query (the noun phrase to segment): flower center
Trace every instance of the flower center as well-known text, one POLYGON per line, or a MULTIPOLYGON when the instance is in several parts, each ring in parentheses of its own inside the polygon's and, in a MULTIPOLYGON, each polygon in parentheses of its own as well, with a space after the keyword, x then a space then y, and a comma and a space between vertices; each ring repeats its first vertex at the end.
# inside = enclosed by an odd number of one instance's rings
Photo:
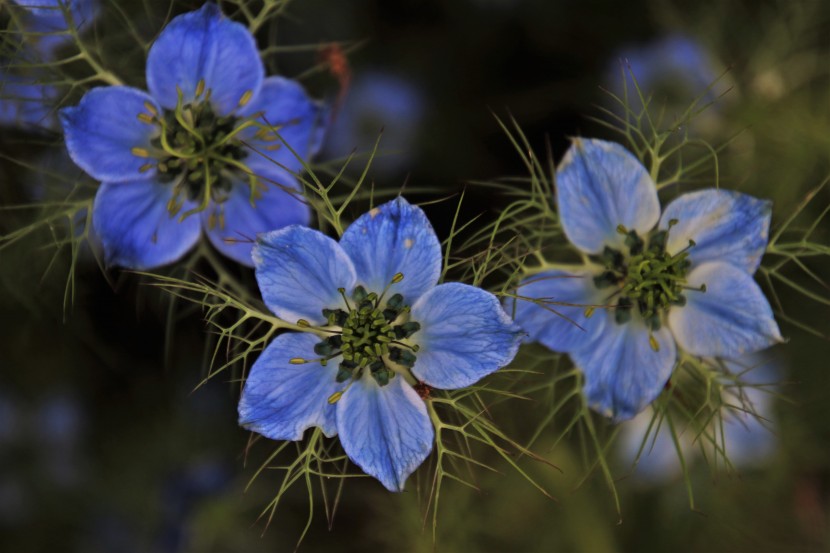
MULTIPOLYGON (((627 323, 632 318, 632 310, 636 308, 653 332, 660 329, 661 323, 661 314, 668 311, 673 305, 684 305, 687 301, 682 291, 691 289, 686 286, 686 275, 690 266, 688 249, 695 245, 691 239, 688 247, 672 256, 665 250, 669 231, 658 231, 651 234, 647 242, 633 230, 629 231, 620 226, 617 231, 625 235, 625 250, 621 251, 606 246, 602 254, 592 259, 606 268, 592 280, 598 289, 617 287, 610 299, 616 297, 615 321, 619 324, 627 323)), ((669 229, 677 223, 673 219, 669 224, 669 229)))
MULTIPOLYGON (((250 127, 257 127, 256 138, 273 143, 264 149, 271 150, 281 147, 274 130, 257 121, 260 113, 246 118, 233 115, 219 116, 210 102, 211 89, 205 90, 204 81, 199 81, 193 102, 185 103, 180 89, 176 108, 161 113, 149 102, 144 106, 147 111, 138 114, 138 120, 158 127, 158 134, 151 142, 152 149, 133 148, 132 153, 139 157, 152 158, 156 163, 148 162, 139 169, 143 172, 156 166, 160 179, 173 183, 173 194, 166 208, 172 217, 181 211, 185 201, 196 202, 198 206, 181 215, 181 219, 205 209, 211 204, 220 206, 227 200, 234 185, 240 181, 247 181, 250 187, 250 199, 252 203, 259 199, 266 187, 260 183, 244 162, 249 153, 239 134, 250 127)), ((239 100, 239 107, 246 105, 254 94, 249 90, 239 100)), ((220 226, 224 226, 222 210, 217 208, 220 226)))
MULTIPOLYGON (((329 327, 333 327, 332 335, 315 345, 314 350, 324 366, 329 359, 342 356, 336 381, 358 380, 367 370, 380 386, 385 386, 395 374, 397 367, 410 368, 415 364, 418 346, 402 342, 420 329, 420 323, 409 320, 409 308, 401 294, 394 294, 382 305, 384 293, 367 292, 363 286, 356 286, 349 302, 344 289, 339 290, 348 309, 323 309, 329 327)), ((392 282, 399 282, 404 277, 399 272, 392 282)))

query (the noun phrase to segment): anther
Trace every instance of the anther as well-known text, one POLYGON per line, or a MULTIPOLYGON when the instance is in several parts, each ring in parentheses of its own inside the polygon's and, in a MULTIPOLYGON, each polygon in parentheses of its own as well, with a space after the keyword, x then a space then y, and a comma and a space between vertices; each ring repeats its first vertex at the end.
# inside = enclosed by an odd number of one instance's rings
POLYGON ((651 348, 653 351, 658 352, 660 348, 659 344, 653 334, 649 334, 649 344, 651 348))
POLYGON ((149 163, 142 165, 139 169, 139 173, 144 173, 148 171, 154 167, 154 164, 150 163, 149 163))
POLYGON ((303 319, 299 319, 296 324, 301 327, 306 328, 310 327, 311 326, 310 324, 307 320, 303 319))
POLYGON ((137 116, 138 119, 143 122, 148 124, 152 124, 155 122, 155 118, 153 116, 146 113, 140 112, 137 116))
POLYGON ((253 96, 253 91, 251 90, 247 90, 242 96, 239 101, 239 106, 244 106, 250 102, 250 101, 253 96))
POLYGON ((195 93, 196 98, 200 97, 204 91, 205 89, 205 81, 204 79, 200 79, 197 84, 196 88, 195 93))
POLYGON ((393 276, 393 277, 391 281, 392 284, 398 283, 402 281, 404 277, 403 273, 399 272, 393 276))
POLYGON ((309 362, 309 361, 303 358, 295 357, 296 358, 291 358, 289 361, 290 364, 295 365, 305 364, 309 362))
POLYGON ((134 147, 132 148, 131 149, 131 153, 137 157, 148 158, 150 157, 150 153, 147 149, 139 147, 134 147))

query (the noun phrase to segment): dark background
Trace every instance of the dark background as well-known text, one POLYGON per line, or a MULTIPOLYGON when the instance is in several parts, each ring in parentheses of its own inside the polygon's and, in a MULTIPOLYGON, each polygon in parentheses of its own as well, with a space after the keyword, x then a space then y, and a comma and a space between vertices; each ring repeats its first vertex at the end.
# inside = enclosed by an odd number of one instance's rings
MULTIPOLYGON (((728 93, 694 131, 716 144, 742 131, 721 157, 721 184, 775 200, 774 223, 782 220, 830 171, 830 9, 826 2, 733 2, 484 0, 372 2, 296 1, 291 3, 276 32, 279 45, 322 45, 335 41, 363 41, 350 53, 353 93, 365 74, 391 75, 413 87, 405 107, 350 125, 355 138, 339 149, 330 143, 320 162, 369 147, 383 125, 382 147, 400 151, 371 172, 378 187, 436 187, 452 195, 474 180, 526 175, 522 162, 491 114, 516 117, 537 153, 544 154, 547 138, 558 160, 572 135, 617 138, 586 117, 600 115, 596 105, 611 105, 600 87, 619 86, 619 58, 673 34, 687 36, 709 54, 714 77, 729 66, 728 93)), ((268 529, 256 517, 276 492, 277 478, 265 472, 245 493, 244 489, 267 446, 254 451, 244 464, 248 434, 235 424, 238 388, 221 377, 194 391, 206 372, 204 328, 198 311, 183 311, 166 337, 168 301, 133 276, 101 271, 90 255, 81 256, 73 305, 63 311, 67 255, 54 256, 43 234, 0 252, 0 549, 7 551, 72 550, 95 551, 291 551, 306 520, 306 491, 300 486, 288 493, 268 529)), ((784 399, 774 403, 776 451, 738 475, 712 471, 699 461, 692 469, 697 511, 692 511, 680 477, 652 484, 621 479, 622 521, 615 511, 612 498, 598 475, 576 489, 580 467, 571 443, 549 454, 564 473, 531 464, 529 469, 556 492, 558 503, 546 499, 513 472, 480 476, 481 494, 450 484, 441 505, 436 550, 806 551, 826 549, 830 476, 827 341, 781 322, 790 343, 780 348, 784 399)), ((402 495, 389 495, 373 480, 349 483, 331 531, 320 503, 303 549, 413 551, 434 549, 430 529, 423 529, 415 482, 402 495)), ((782 294, 790 315, 828 336, 827 306, 794 294, 782 294)), ((32 174, 0 160, 0 196, 7 205, 27 198, 32 174)), ((486 188, 469 186, 462 216, 493 215, 504 200, 486 188)), ((318 49, 277 56, 279 72, 298 77, 321 59, 318 49)), ((303 80, 314 94, 334 99, 337 81, 322 70, 303 80)), ((446 237, 455 201, 426 206, 440 236, 446 237)), ((24 156, 17 132, 2 131, 4 154, 24 156)), ((807 210, 806 221, 814 219, 828 202, 826 189, 807 210)), ((27 216, 4 211, 0 223, 7 232, 27 216)), ((115 50, 107 55, 116 68, 134 59, 115 50)), ((691 97, 702 91, 683 89, 683 74, 665 73, 691 97)), ((356 100, 348 97, 339 117, 346 119, 356 100)), ((175 7, 177 13, 201 4, 187 1, 175 7)))

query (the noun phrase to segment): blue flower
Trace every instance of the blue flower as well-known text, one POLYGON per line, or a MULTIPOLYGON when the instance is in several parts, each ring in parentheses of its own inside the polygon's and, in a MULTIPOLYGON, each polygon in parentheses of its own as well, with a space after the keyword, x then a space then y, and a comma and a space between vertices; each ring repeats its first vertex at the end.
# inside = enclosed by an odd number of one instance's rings
POLYGON ((0 71, 0 125, 10 127, 16 127, 29 131, 53 130, 56 126, 55 110, 54 106, 58 95, 57 90, 51 86, 35 82, 32 78, 0 71))
POLYGON ((770 459, 778 446, 775 434, 774 392, 768 385, 779 380, 781 370, 778 364, 762 358, 757 354, 753 354, 739 361, 724 360, 724 367, 734 374, 739 374, 744 385, 739 390, 726 386, 722 398, 726 406, 721 417, 714 417, 707 429, 694 428, 678 425, 676 416, 675 421, 678 444, 674 442, 667 421, 651 426, 655 413, 646 410, 624 425, 621 432, 619 454, 625 460, 632 463, 640 453, 635 476, 644 481, 652 483, 661 483, 680 475, 682 468, 677 451, 678 445, 688 466, 691 460, 702 452, 708 460, 726 456, 733 467, 748 467, 762 464, 770 459), (645 447, 640 451, 647 433, 645 447))
POLYGON ((407 169, 414 158, 418 135, 422 125, 426 109, 426 103, 421 90, 404 78, 393 74, 374 71, 359 74, 351 86, 345 103, 332 127, 327 139, 325 150, 330 156, 348 156, 352 151, 371 152, 381 133, 378 154, 372 161, 372 167, 375 172, 388 175, 407 169))
POLYGON ((437 284, 441 273, 441 247, 424 212, 399 198, 367 212, 347 228, 339 243, 319 232, 296 225, 259 236, 253 253, 257 278, 265 303, 281 319, 310 325, 311 333, 282 333, 264 351, 250 370, 239 405, 240 425, 275 440, 300 440, 306 428, 317 426, 329 437, 339 434, 341 444, 351 460, 391 491, 402 490, 407 477, 421 464, 431 451, 434 433, 425 404, 414 386, 453 389, 466 387, 512 361, 522 336, 491 293, 460 283, 437 284))
POLYGON ((315 153, 322 138, 321 107, 310 100, 298 83, 279 77, 266 77, 252 34, 242 25, 226 19, 214 3, 207 3, 199 10, 176 17, 164 29, 149 51, 146 70, 149 93, 125 86, 95 88, 85 94, 79 105, 60 111, 67 147, 74 162, 102 184, 93 203, 93 224, 104 246, 107 263, 138 269, 152 268, 176 261, 198 241, 203 229, 216 248, 241 264, 252 265, 250 254, 257 233, 294 224, 308 224, 310 213, 294 175, 303 164, 282 143, 283 139, 303 158, 315 153))
POLYGON ((69 26, 68 14, 73 25, 80 31, 85 30, 86 26, 94 20, 99 10, 99 0, 12 0, 12 2, 28 12, 22 20, 24 30, 29 33, 33 33, 27 42, 34 42, 35 51, 47 59, 54 58, 55 50, 71 41, 72 35, 68 32, 69 26))
POLYGON ((558 209, 563 231, 572 244, 584 254, 585 264, 540 271, 520 284, 518 295, 535 301, 516 301, 516 322, 528 332, 530 338, 555 351, 568 353, 584 375, 584 391, 591 407, 617 420, 629 419, 654 400, 669 379, 680 349, 695 356, 736 358, 782 340, 767 300, 751 276, 759 265, 768 240, 771 204, 740 193, 717 189, 700 190, 680 196, 666 207, 661 217, 656 187, 645 168, 635 157, 618 144, 601 141, 576 139, 558 168, 556 176, 558 209))

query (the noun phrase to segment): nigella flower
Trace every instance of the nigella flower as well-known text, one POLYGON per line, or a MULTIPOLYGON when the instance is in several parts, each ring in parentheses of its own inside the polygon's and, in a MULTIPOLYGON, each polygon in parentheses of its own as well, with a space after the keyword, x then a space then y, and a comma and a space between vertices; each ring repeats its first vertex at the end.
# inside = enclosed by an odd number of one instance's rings
POLYGON ((702 451, 709 460, 725 456, 733 467, 750 467, 760 465, 772 458, 778 444, 774 432, 776 425, 774 409, 774 396, 768 385, 780 378, 780 367, 754 354, 739 361, 724 360, 725 367, 735 373, 740 373, 744 385, 740 391, 725 386, 723 401, 728 407, 723 410, 722 416, 714 417, 704 436, 701 429, 679 425, 676 416, 675 421, 678 444, 674 442, 667 421, 652 421, 655 414, 649 410, 644 411, 622 426, 618 452, 623 459, 631 463, 640 455, 635 476, 650 483, 662 483, 680 474, 682 469, 677 450, 678 446, 687 464, 702 451))
POLYGON ((424 212, 399 198, 367 212, 348 227, 338 243, 319 232, 298 225, 261 235, 253 252, 257 278, 265 303, 279 318, 309 327, 309 333, 286 333, 277 337, 262 353, 249 373, 239 405, 240 425, 275 440, 301 440, 305 429, 317 425, 329 438, 337 433, 348 457, 391 491, 402 490, 407 477, 422 463, 432 448, 434 432, 425 404, 414 386, 453 389, 467 387, 513 360, 522 335, 491 293, 462 283, 437 284, 441 271, 442 249, 424 212))
POLYGON ((411 163, 418 145, 417 141, 419 132, 423 125, 426 105, 422 91, 405 78, 393 74, 369 70, 359 75, 351 86, 346 100, 327 138, 325 150, 333 156, 347 156, 354 150, 371 152, 380 134, 379 153, 372 161, 372 168, 376 173, 389 175, 406 169, 411 163))
POLYGON ((55 109, 54 107, 58 94, 54 87, 36 82, 30 77, 0 71, 0 125, 19 128, 28 131, 53 130, 56 126, 55 109))
POLYGON ((544 268, 521 283, 517 295, 537 301, 516 301, 516 321, 536 340, 555 351, 568 353, 584 375, 584 392, 592 408, 618 420, 632 418, 658 395, 671 375, 680 348, 695 356, 736 358, 782 340, 767 299, 752 278, 767 244, 771 204, 740 193, 712 188, 684 194, 669 204, 661 215, 656 187, 644 166, 622 146, 604 141, 575 139, 556 173, 558 212, 566 236, 583 255, 585 265, 544 268))
POLYGON ((198 241, 203 229, 215 247, 239 263, 252 265, 250 254, 255 234, 293 224, 307 224, 311 215, 293 175, 302 164, 281 141, 285 140, 302 158, 314 154, 321 139, 320 106, 310 100, 298 83, 279 77, 266 77, 252 34, 242 25, 226 19, 214 3, 207 3, 199 10, 176 17, 164 29, 149 51, 146 70, 149 93, 122 85, 96 88, 86 93, 79 105, 60 112, 71 158, 93 178, 102 181, 93 206, 93 224, 102 241, 108 263, 139 269, 151 268, 176 261, 198 241))
POLYGON ((46 59, 53 58, 56 50, 71 40, 71 35, 68 31, 70 21, 79 31, 83 31, 97 15, 99 8, 98 0, 12 0, 12 4, 16 4, 27 12, 22 21, 24 30, 32 35, 26 41, 32 43, 36 51, 46 59))
MULTIPOLYGON (((636 95, 628 71, 632 74, 640 88, 646 96, 653 94, 660 96, 667 95, 676 100, 681 99, 683 103, 702 93, 717 80, 721 70, 717 69, 714 60, 703 44, 689 36, 678 34, 671 34, 652 41, 640 47, 630 47, 619 52, 611 62, 612 83, 619 83, 620 59, 625 65, 625 77, 628 81, 630 100, 636 95)), ((707 100, 712 101, 717 95, 711 91, 707 94, 707 100)))

